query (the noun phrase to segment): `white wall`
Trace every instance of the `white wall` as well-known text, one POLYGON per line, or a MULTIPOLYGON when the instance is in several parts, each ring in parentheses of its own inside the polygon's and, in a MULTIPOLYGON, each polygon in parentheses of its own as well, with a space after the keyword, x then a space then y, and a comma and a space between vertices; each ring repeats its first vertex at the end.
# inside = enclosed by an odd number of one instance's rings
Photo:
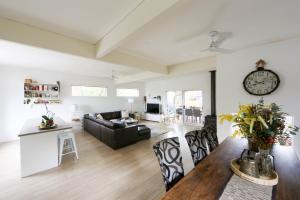
MULTIPOLYGON (((239 103, 258 103, 259 97, 248 94, 244 89, 242 83, 245 76, 251 71, 255 70, 255 62, 260 59, 264 59, 268 64, 265 68, 275 71, 279 76, 281 80, 279 88, 273 93, 264 97, 266 103, 271 102, 275 102, 283 106, 283 109, 290 115, 294 117, 295 125, 300 125, 300 61, 299 57, 300 47, 300 38, 288 40, 244 50, 231 54, 218 56, 217 61, 217 111, 218 115, 225 113, 231 113, 237 111, 239 103)), ((229 122, 222 125, 218 123, 218 136, 221 141, 226 137, 231 134, 229 122)), ((299 156, 300 154, 300 135, 299 133, 295 140, 295 146, 299 156)))
MULTIPOLYGON (((83 113, 112 111, 124 109, 130 110, 130 106, 126 97, 116 97, 115 92, 116 85, 114 85, 112 79, 103 78, 99 78, 59 73, 48 71, 41 71, 33 69, 25 69, 0 66, 0 137, 0 142, 2 142, 17 139, 17 136, 24 122, 28 118, 38 118, 43 114, 45 114, 45 109, 44 105, 35 105, 31 108, 27 105, 23 105, 23 83, 25 78, 32 78, 32 79, 42 83, 54 83, 57 81, 61 81, 61 104, 53 104, 48 106, 56 115, 69 122, 72 116, 71 105, 73 104, 77 104, 83 113), (82 85, 97 86, 104 86, 108 87, 108 97, 71 97, 71 85, 82 85)), ((140 92, 140 97, 136 98, 133 107, 133 111, 143 111, 144 83, 133 83, 129 84, 123 84, 117 87, 139 88, 140 92)))
POLYGON ((150 94, 152 97, 160 95, 162 98, 162 102, 164 109, 166 106, 166 93, 167 91, 188 90, 201 90, 203 93, 203 114, 205 115, 210 114, 210 98, 211 100, 210 93, 210 72, 195 72, 197 73, 183 75, 170 78, 165 78, 163 79, 146 82, 145 87, 145 91, 147 98, 150 94))

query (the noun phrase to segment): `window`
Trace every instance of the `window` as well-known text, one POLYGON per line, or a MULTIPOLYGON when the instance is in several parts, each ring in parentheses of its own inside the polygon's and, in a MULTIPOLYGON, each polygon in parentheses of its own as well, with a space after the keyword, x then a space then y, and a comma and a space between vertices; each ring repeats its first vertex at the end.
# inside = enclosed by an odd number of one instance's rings
POLYGON ((185 91, 184 94, 184 99, 186 108, 195 107, 202 108, 203 103, 202 96, 202 91, 185 91))
POLYGON ((117 91, 117 96, 122 97, 138 97, 139 95, 139 90, 137 89, 121 89, 119 88, 115 91, 117 91))
POLYGON ((103 96, 107 96, 107 88, 94 86, 72 86, 72 96, 88 96, 92 97, 103 96))

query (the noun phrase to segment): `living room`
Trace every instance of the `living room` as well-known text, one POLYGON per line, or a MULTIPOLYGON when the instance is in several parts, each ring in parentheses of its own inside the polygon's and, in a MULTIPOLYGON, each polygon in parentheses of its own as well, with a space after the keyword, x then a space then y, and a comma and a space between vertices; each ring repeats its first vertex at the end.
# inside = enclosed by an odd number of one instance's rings
POLYGON ((298 58, 300 39, 300 15, 298 11, 300 4, 297 0, 282 1, 278 0, 253 1, 221 0, 180 0, 160 1, 156 0, 92 1, 46 1, 30 0, 26 3, 20 0, 2 0, 0 4, 0 158, 0 199, 200 199, 299 199, 299 175, 300 138, 298 130, 300 115, 298 104, 300 100, 298 80, 300 69, 298 58), (263 153, 269 163, 262 165, 263 153))

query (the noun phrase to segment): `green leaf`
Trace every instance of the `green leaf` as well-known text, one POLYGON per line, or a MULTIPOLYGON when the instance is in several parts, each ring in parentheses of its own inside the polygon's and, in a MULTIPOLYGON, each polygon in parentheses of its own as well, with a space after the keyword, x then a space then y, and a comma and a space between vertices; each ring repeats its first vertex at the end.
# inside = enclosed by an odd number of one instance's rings
POLYGON ((46 115, 43 115, 42 118, 46 120, 50 120, 49 119, 46 115))

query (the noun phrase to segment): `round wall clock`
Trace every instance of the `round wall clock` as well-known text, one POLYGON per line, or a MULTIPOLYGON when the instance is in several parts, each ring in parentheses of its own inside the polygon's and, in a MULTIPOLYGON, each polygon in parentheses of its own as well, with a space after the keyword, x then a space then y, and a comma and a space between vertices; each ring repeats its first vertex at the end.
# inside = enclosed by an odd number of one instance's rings
POLYGON ((243 82, 244 87, 247 92, 253 95, 256 95, 261 96, 270 94, 275 91, 278 87, 280 83, 280 81, 279 77, 276 73, 271 70, 268 70, 264 69, 265 64, 266 64, 264 60, 260 60, 256 63, 257 67, 257 70, 250 72, 245 78, 243 82))

